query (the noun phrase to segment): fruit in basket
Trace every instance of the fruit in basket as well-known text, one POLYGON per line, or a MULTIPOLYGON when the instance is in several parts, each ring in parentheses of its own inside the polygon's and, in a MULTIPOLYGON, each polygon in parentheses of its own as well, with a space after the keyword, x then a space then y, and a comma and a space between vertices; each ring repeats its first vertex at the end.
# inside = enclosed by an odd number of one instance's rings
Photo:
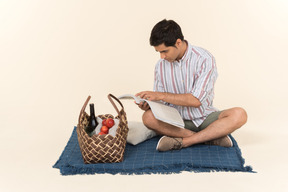
POLYGON ((106 121, 107 123, 107 119, 103 119, 102 122, 102 126, 107 126, 106 121))
POLYGON ((105 125, 109 128, 112 128, 113 127, 115 123, 113 119, 112 118, 108 118, 105 123, 107 124, 105 125))
POLYGON ((100 132, 99 135, 103 135, 107 133, 100 132))
POLYGON ((106 126, 102 126, 100 130, 102 132, 105 134, 108 134, 109 130, 110 129, 106 126))

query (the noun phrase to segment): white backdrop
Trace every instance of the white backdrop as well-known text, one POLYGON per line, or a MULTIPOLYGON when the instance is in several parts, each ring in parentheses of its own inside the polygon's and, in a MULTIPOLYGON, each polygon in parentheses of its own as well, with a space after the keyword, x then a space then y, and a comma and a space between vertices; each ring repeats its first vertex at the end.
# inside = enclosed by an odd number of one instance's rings
MULTIPOLYGON (((28 0, 24 1, 2 0, 0 4, 0 119, 2 132, 0 138, 2 154, 0 160, 0 191, 26 191, 30 190, 53 191, 69 191, 90 190, 100 185, 103 192, 115 190, 122 191, 161 191, 171 191, 189 189, 210 189, 218 191, 226 191, 223 187, 240 191, 258 189, 270 191, 286 191, 288 187, 285 177, 287 178, 287 156, 284 151, 287 144, 283 141, 287 138, 286 111, 288 106, 287 99, 287 79, 288 13, 288 2, 284 0, 246 0, 240 1, 214 0, 181 0, 177 1, 167 0, 152 1, 114 0, 101 1, 97 0, 70 1, 66 0, 38 1, 28 0), (153 70, 159 56, 149 44, 150 31, 155 24, 165 18, 175 20, 182 28, 185 38, 192 44, 207 49, 215 56, 219 74, 215 91, 215 106, 220 109, 238 106, 245 108, 249 116, 248 123, 233 135, 240 146, 247 165, 253 165, 258 174, 230 173, 209 173, 198 174, 185 172, 181 174, 163 175, 126 176, 116 175, 71 176, 65 177, 61 176, 58 170, 52 168, 65 146, 77 121, 80 109, 87 96, 91 95, 98 114, 115 113, 107 98, 108 92, 117 95, 128 93, 134 94, 143 90, 153 90, 153 70), (115 180, 115 185, 107 185, 111 179, 115 180)), ((127 107, 128 119, 141 119, 141 111, 125 103, 127 107)))

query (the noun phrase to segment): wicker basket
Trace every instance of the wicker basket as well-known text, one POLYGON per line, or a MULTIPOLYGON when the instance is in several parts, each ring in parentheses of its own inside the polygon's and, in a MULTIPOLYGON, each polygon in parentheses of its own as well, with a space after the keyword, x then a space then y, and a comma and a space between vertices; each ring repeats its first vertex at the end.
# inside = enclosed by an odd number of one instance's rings
MULTIPOLYGON (((120 120, 116 131, 116 135, 114 137, 108 134, 104 135, 99 135, 95 134, 91 137, 86 133, 84 129, 88 124, 89 115, 84 111, 91 97, 89 95, 80 112, 77 128, 77 132, 78 140, 84 162, 85 164, 100 163, 110 163, 121 162, 123 161, 124 151, 125 149, 128 130, 128 125, 126 115, 124 108, 122 104, 116 97, 109 93, 108 98, 118 114, 115 118, 120 120), (118 109, 113 100, 116 100, 120 105, 122 107, 121 110, 118 109)), ((110 113, 105 115, 99 115, 100 119, 110 118, 114 118, 110 113)))

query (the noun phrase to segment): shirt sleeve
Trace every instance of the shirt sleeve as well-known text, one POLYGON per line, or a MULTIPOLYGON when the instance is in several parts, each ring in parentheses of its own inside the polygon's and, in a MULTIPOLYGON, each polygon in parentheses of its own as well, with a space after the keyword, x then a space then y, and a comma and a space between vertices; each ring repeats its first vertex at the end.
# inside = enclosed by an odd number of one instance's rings
POLYGON ((154 84, 153 91, 156 92, 164 92, 164 87, 162 82, 163 80, 161 78, 160 69, 162 64, 163 64, 161 60, 156 64, 154 72, 154 84))
POLYGON ((197 73, 195 74, 194 79, 194 84, 192 90, 192 95, 197 98, 198 98, 201 103, 206 100, 209 95, 214 93, 214 85, 218 75, 214 57, 212 56, 208 58, 203 58, 199 60, 199 69, 197 73))

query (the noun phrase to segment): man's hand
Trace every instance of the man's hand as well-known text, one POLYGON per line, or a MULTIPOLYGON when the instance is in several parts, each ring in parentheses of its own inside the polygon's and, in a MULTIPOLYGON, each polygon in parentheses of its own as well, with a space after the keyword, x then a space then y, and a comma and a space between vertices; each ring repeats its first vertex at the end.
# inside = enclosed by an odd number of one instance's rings
MULTIPOLYGON (((140 104, 138 104, 138 107, 143 110, 146 111, 150 109, 150 107, 147 102, 140 102, 140 104)), ((135 101, 135 103, 136 103, 136 102, 135 101)))
POLYGON ((151 101, 156 101, 163 100, 164 96, 165 93, 160 92, 146 91, 142 91, 144 92, 140 92, 135 95, 138 96, 141 98, 151 101))
MULTIPOLYGON (((140 92, 135 95, 135 96, 139 96, 140 98, 152 101, 156 101, 161 100, 163 96, 160 94, 164 94, 160 92, 146 91, 142 91, 144 92, 140 92)), ((147 102, 142 102, 138 105, 139 107, 140 108, 145 111, 149 110, 150 108, 147 102)))

